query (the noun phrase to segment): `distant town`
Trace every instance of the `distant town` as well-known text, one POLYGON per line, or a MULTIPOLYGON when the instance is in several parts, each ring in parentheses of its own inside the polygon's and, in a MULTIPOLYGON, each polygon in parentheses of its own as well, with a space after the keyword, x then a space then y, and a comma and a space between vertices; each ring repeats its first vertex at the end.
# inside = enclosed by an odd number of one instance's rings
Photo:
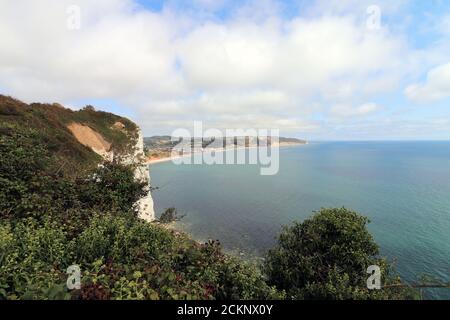
MULTIPOLYGON (((308 144, 306 140, 299 139, 295 138, 279 137, 277 142, 272 141, 271 137, 259 137, 247 136, 245 137, 236 137, 214 138, 216 137, 191 138, 190 148, 188 153, 184 150, 185 154, 203 152, 206 148, 207 150, 220 149, 225 149, 233 147, 242 148, 250 148, 260 146, 274 145, 276 143, 281 146, 308 144)), ((145 153, 148 161, 157 161, 163 159, 169 159, 173 154, 173 148, 182 142, 182 138, 173 138, 170 136, 166 135, 164 136, 154 136, 144 138, 145 153)))

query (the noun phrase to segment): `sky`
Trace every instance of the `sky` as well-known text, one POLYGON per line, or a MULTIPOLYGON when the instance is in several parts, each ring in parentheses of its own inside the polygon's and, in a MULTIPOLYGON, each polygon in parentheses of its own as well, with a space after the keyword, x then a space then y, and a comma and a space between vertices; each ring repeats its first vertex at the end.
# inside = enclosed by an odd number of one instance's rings
POLYGON ((193 121, 202 121, 205 128, 230 129, 280 129, 281 135, 316 140, 450 140, 450 1, 442 0, 415 1, 397 0, 291 0, 285 1, 263 0, 96 0, 0 0, 0 93, 15 97, 26 102, 58 102, 75 110, 91 103, 98 108, 128 117, 138 123, 146 136, 172 133, 177 128, 193 129, 193 121))

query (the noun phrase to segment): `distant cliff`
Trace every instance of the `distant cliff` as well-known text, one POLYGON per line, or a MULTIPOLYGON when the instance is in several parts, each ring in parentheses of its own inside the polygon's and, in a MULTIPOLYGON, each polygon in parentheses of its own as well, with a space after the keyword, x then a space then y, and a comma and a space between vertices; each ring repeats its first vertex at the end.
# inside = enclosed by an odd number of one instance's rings
MULTIPOLYGON (((0 95, 0 120, 3 124, 2 129, 6 127, 18 129, 22 127, 35 129, 39 134, 35 142, 46 146, 58 159, 61 164, 60 170, 72 174, 76 174, 83 170, 97 166, 105 161, 112 161, 136 167, 134 176, 138 180, 150 183, 148 168, 144 163, 144 147, 142 133, 138 126, 128 119, 109 113, 95 110, 93 106, 88 106, 81 110, 75 111, 65 108, 59 104, 43 104, 37 103, 27 104, 13 98, 0 95)), ((148 221, 154 220, 153 202, 150 191, 150 185, 146 197, 139 201, 137 205, 140 217, 148 221)))

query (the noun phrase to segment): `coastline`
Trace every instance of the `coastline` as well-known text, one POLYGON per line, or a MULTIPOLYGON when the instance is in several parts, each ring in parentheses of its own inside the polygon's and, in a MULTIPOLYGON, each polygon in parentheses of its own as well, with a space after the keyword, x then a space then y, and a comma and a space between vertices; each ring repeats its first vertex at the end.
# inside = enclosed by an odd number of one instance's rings
MULTIPOLYGON (((189 154, 176 156, 173 156, 161 158, 151 160, 147 160, 144 164, 149 165, 166 162, 187 157, 191 157, 191 156, 207 152, 212 152, 212 151, 216 152, 221 153, 228 151, 235 150, 250 149, 259 148, 255 146, 256 147, 248 147, 228 148, 216 149, 204 150, 200 152, 194 152, 189 154)), ((303 146, 308 144, 308 142, 304 143, 287 143, 279 144, 279 147, 282 148, 288 147, 303 146)))

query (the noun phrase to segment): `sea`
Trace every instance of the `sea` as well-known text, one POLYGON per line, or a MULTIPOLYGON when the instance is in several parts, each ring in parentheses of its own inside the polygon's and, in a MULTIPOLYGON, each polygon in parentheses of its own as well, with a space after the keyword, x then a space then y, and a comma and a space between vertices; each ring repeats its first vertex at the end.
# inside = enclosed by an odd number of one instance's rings
MULTIPOLYGON (((166 208, 175 207, 180 215, 185 216, 175 226, 188 233, 197 241, 219 240, 226 251, 246 259, 257 259, 263 257, 267 250, 274 246, 282 226, 311 217, 315 211, 329 207, 345 207, 356 211, 370 219, 369 230, 380 247, 380 253, 393 263, 397 272, 404 281, 411 283, 417 282, 425 276, 450 283, 450 142, 436 141, 399 142, 395 141, 371 141, 367 142, 311 142, 306 145, 282 147, 279 153, 279 172, 274 175, 261 175, 260 166, 252 164, 230 165, 187 164, 181 165, 168 162, 154 164, 150 167, 152 186, 158 188, 153 194, 157 215, 162 213, 166 208)), ((424 294, 425 299, 450 299, 450 289, 425 289, 424 294)))

